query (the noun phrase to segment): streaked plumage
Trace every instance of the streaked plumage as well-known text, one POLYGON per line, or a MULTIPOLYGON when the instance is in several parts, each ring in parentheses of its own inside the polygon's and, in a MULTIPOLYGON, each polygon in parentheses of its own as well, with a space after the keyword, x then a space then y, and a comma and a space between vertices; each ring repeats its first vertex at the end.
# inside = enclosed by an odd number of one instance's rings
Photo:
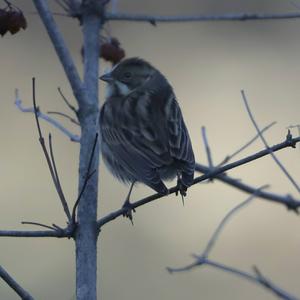
POLYGON ((130 58, 122 61, 108 74, 102 75, 101 79, 108 82, 108 93, 106 101, 102 107, 100 115, 100 121, 102 140, 102 154, 105 163, 115 177, 126 183, 142 182, 161 194, 167 194, 168 191, 162 180, 175 178, 178 174, 183 191, 193 183, 195 160, 188 132, 183 119, 181 111, 172 88, 164 76, 156 69, 147 62, 138 58, 130 58))

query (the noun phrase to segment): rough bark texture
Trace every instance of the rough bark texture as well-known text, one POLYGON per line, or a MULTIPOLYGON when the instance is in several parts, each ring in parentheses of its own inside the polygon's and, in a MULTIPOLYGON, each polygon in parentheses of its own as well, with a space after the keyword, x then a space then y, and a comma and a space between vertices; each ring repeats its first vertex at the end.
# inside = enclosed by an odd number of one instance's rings
MULTIPOLYGON (((93 8, 91 4, 84 7, 82 20, 83 24, 84 48, 84 88, 87 95, 86 100, 80 107, 79 114, 79 118, 81 126, 80 159, 79 170, 79 190, 81 189, 87 172, 89 158, 94 140, 99 127, 98 124, 99 111, 98 104, 98 76, 99 46, 99 37, 100 23, 99 16, 93 8)), ((76 290, 77 300, 96 300, 97 296, 96 290, 97 276, 97 228, 96 224, 97 216, 98 175, 99 161, 99 147, 97 146, 91 170, 97 170, 93 176, 89 181, 78 207, 78 228, 76 234, 76 290)))

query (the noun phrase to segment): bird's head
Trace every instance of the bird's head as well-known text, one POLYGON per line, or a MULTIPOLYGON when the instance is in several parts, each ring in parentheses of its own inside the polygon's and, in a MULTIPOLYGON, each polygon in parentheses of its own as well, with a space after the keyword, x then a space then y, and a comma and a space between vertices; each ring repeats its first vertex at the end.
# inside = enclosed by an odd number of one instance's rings
POLYGON ((144 85, 147 80, 157 71, 151 64, 139 58, 129 58, 122 61, 118 64, 109 72, 101 76, 100 79, 108 83, 109 95, 115 95, 126 96, 134 90, 144 85))

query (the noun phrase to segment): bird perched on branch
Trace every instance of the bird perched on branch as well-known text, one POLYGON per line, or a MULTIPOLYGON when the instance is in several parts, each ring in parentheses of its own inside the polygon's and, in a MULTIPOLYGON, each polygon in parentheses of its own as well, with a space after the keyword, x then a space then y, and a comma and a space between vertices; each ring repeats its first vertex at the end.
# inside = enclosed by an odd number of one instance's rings
POLYGON ((182 198, 186 195, 186 190, 193 182, 195 162, 193 151, 188 131, 184 122, 181 111, 172 88, 166 78, 155 68, 149 63, 139 58, 129 58, 120 62, 109 72, 99 78, 108 84, 106 101, 102 107, 100 115, 100 123, 102 139, 102 154, 105 163, 114 176, 123 182, 131 184, 130 190, 123 206, 127 209, 126 216, 132 220, 130 196, 134 182, 142 182, 160 194, 167 195, 169 191, 162 180, 174 179, 177 175, 177 186, 182 198))

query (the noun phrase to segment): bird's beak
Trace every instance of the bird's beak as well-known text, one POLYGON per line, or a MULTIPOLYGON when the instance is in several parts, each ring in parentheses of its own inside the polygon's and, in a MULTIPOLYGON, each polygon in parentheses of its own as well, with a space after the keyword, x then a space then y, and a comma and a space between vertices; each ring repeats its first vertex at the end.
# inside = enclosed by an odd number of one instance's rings
POLYGON ((99 77, 100 80, 102 80, 106 82, 112 82, 113 80, 113 78, 110 72, 108 73, 107 73, 99 77))

